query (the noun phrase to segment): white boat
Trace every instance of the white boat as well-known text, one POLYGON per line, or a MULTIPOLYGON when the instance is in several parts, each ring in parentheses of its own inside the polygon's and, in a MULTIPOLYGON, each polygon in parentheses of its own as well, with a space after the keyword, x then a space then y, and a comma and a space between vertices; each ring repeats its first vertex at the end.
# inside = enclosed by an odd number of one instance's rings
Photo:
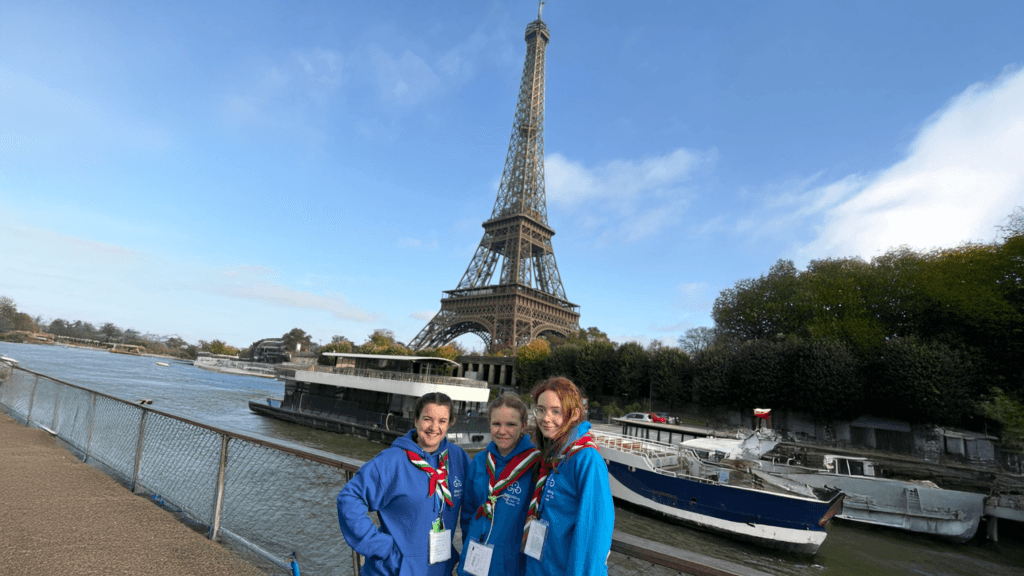
POLYGON ((771 469, 774 475, 819 488, 832 487, 842 490, 846 495, 842 512, 838 517, 842 519, 937 536, 960 543, 973 539, 984 512, 985 495, 941 488, 931 482, 900 480, 875 476, 876 468, 869 459, 860 457, 825 455, 822 470, 767 464, 765 469, 771 469))
POLYGON ((165 367, 169 367, 169 364, 164 362, 157 362, 155 363, 159 366, 165 367))
POLYGON ((454 401, 452 423, 448 435, 449 441, 462 445, 485 445, 491 441, 487 417, 480 415, 491 393, 487 382, 445 375, 449 366, 456 368, 458 363, 442 358, 431 357, 340 353, 325 353, 321 355, 338 364, 331 366, 317 365, 285 372, 284 398, 249 402, 250 409, 258 413, 317 428, 344 433, 353 433, 389 442, 413 428, 414 408, 419 396, 433 392, 445 393, 454 401), (470 411, 478 416, 469 417, 470 411))
POLYGON ((14 359, 4 356, 0 356, 0 361, 7 363, 12 366, 18 364, 18 361, 14 359))
POLYGON ((595 441, 609 469, 611 489, 614 498, 648 509, 689 525, 767 547, 805 554, 815 554, 827 536, 826 527, 832 517, 842 509, 843 495, 839 490, 812 490, 804 486, 799 487, 808 495, 798 494, 766 474, 753 474, 728 463, 715 464, 698 456, 699 447, 666 443, 592 430, 595 441))

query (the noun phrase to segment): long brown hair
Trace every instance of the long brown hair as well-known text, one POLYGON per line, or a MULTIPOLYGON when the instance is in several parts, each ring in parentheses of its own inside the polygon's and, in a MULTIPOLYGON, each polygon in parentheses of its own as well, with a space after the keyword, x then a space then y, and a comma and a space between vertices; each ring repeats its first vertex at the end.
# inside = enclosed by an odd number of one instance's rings
POLYGON ((533 436, 534 443, 541 451, 544 458, 549 459, 568 441, 572 430, 579 424, 584 421, 584 415, 582 394, 577 386, 565 376, 556 376, 540 382, 531 390, 530 394, 536 404, 541 394, 548 391, 554 392, 559 399, 564 418, 564 422, 557 432, 556 438, 552 440, 547 439, 538 429, 533 436))

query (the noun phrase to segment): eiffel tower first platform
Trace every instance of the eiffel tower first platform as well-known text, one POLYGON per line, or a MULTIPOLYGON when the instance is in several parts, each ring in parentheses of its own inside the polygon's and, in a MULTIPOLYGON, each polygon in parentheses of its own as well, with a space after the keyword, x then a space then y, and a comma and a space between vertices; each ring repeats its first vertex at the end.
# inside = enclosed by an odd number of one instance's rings
POLYGON ((496 201, 490 218, 483 223, 483 237, 457 288, 443 292, 440 310, 409 344, 413 350, 442 346, 465 334, 475 334, 484 340, 488 350, 510 348, 514 350, 547 333, 566 335, 579 330, 579 307, 567 300, 557 266, 551 239, 555 232, 548 224, 545 193, 543 128, 545 88, 545 50, 551 34, 538 12, 538 18, 527 26, 525 36, 527 51, 510 144, 496 201), (500 261, 500 275, 494 275, 500 261))

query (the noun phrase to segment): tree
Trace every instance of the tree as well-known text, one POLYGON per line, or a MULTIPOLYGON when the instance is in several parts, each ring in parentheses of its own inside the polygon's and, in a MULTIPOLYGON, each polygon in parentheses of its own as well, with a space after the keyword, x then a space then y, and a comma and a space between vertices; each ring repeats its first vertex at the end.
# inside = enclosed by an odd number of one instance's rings
POLYGON ((546 376, 545 372, 546 362, 551 353, 551 349, 547 340, 537 339, 528 344, 518 348, 515 360, 514 369, 516 378, 519 385, 525 388, 530 388, 546 376))
POLYGON ((1014 210, 1007 218, 1005 225, 996 226, 1001 233, 1004 239, 1007 239, 1018 236, 1024 236, 1024 206, 1017 206, 1014 210))
POLYGON ((122 333, 121 329, 112 323, 108 322, 99 327, 99 332, 104 336, 104 340, 109 342, 117 339, 121 337, 122 333))
POLYGON ((296 350, 298 345, 302 345, 308 347, 311 341, 311 337, 305 333, 305 331, 299 328, 294 328, 282 336, 286 350, 292 352, 296 350))
POLYGON ((678 344, 685 352, 691 356, 709 347, 714 344, 717 334, 715 328, 703 327, 694 327, 686 330, 683 336, 679 336, 678 344))
POLYGON ((224 342, 216 338, 215 340, 208 342, 200 340, 200 349, 208 352, 212 354, 225 355, 235 355, 238 353, 238 349, 232 346, 228 345, 224 342))
POLYGON ((18 313, 17 308, 13 300, 6 296, 0 296, 0 332, 15 330, 14 323, 15 317, 18 313))
POLYGON ((650 364, 648 354, 641 344, 637 342, 626 342, 618 347, 615 351, 615 366, 618 370, 612 376, 611 383, 611 393, 624 400, 633 399, 643 399, 645 407, 650 403, 651 395, 650 364))

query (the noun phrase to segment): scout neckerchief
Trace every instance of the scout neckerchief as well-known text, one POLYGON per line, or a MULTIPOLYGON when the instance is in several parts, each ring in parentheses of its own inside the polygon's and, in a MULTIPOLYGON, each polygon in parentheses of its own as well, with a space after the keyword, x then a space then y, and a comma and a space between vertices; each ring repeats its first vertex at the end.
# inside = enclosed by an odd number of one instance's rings
POLYGON ((453 503, 448 484, 448 474, 447 470, 448 452, 446 448, 440 455, 438 459, 439 465, 436 470, 432 467, 415 452, 408 450, 405 451, 411 463, 428 474, 430 483, 428 495, 434 495, 437 499, 442 500, 448 506, 453 507, 453 503))
POLYGON ((547 478, 551 471, 556 469, 557 465, 567 460, 576 453, 581 450, 587 448, 592 448, 597 449, 597 445, 593 441, 592 437, 588 431, 574 442, 569 444, 562 452, 560 457, 551 461, 542 458, 539 474, 529 506, 527 518, 527 524, 531 520, 538 519, 540 515, 538 508, 547 478))
POLYGON ((515 482, 531 468, 540 456, 539 450, 530 447, 511 459, 505 466, 500 475, 496 475, 496 462, 493 453, 487 452, 487 466, 489 478, 488 496, 475 514, 477 519, 484 515, 493 522, 494 505, 501 492, 508 486, 515 482))

